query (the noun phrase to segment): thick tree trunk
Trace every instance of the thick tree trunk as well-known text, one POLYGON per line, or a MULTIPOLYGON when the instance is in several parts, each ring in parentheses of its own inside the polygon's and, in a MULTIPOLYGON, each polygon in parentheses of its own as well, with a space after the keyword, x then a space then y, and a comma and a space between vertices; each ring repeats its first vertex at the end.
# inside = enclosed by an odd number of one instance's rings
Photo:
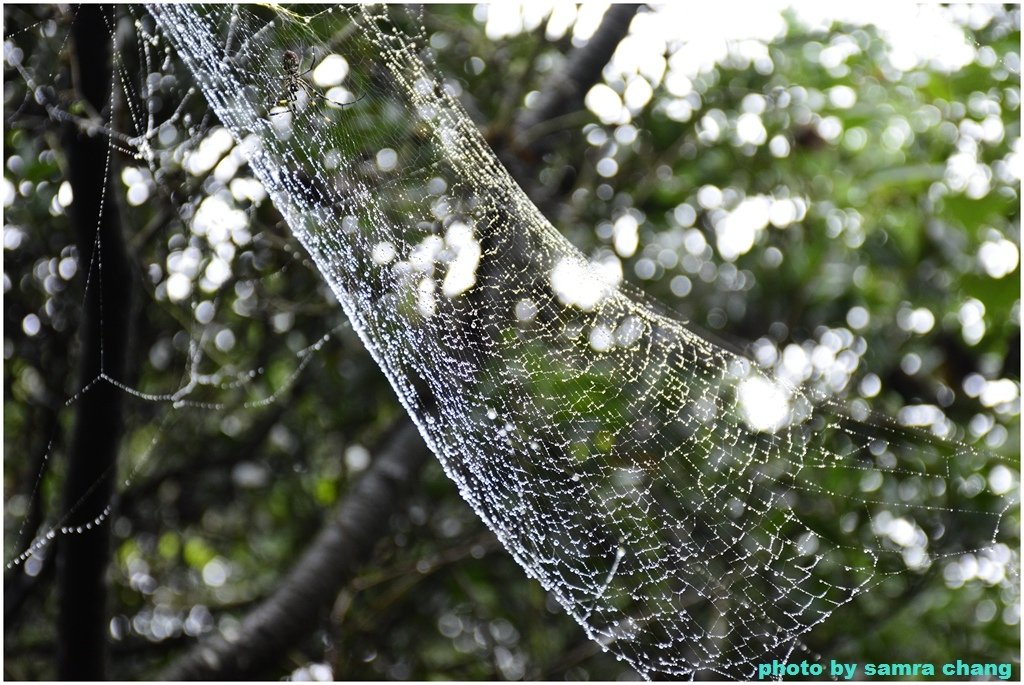
MULTIPOLYGON (((74 199, 70 213, 78 247, 80 272, 86 291, 80 330, 79 385, 90 388, 78 401, 64 487, 62 527, 71 530, 57 538, 58 604, 57 673, 60 679, 99 680, 107 676, 107 628, 106 575, 111 543, 109 516, 105 513, 112 501, 117 453, 122 430, 122 393, 105 379, 124 380, 130 339, 131 273, 116 203, 112 197, 113 177, 107 137, 89 136, 70 123, 63 132, 74 199)), ((82 5, 72 27, 72 60, 78 94, 95 112, 102 112, 110 101, 111 67, 110 40, 113 12, 109 6, 82 5)))

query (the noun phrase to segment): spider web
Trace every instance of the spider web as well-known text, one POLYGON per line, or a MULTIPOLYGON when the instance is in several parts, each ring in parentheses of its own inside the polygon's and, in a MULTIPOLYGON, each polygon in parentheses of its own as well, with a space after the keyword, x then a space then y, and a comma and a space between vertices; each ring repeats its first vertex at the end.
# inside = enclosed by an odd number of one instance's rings
POLYGON ((269 24, 242 8, 230 17, 237 41, 222 40, 218 12, 190 6, 154 6, 152 11, 188 65, 218 117, 250 150, 249 163, 326 281, 459 491, 531 577, 538 579, 593 638, 645 674, 753 676, 756 662, 787 657, 808 630, 887 575, 925 569, 939 559, 993 542, 1011 501, 999 496, 974 498, 961 485, 984 460, 959 445, 848 413, 771 377, 743 358, 714 346, 608 279, 545 220, 499 164, 464 111, 424 63, 417 35, 386 9, 330 10, 305 18, 282 10, 269 24), (341 110, 306 100, 287 118, 265 116, 280 84, 253 77, 278 70, 282 52, 298 45, 343 55, 350 67, 345 87, 361 96, 358 105, 341 110), (373 119, 372 136, 353 132, 364 117, 373 119), (778 408, 767 420, 754 406, 767 401, 778 408), (963 540, 955 530, 985 531, 963 540))
MULTIPOLYGON (((758 663, 789 657, 806 633, 844 604, 894 574, 925 572, 941 560, 996 543, 1013 495, 981 492, 971 484, 988 459, 960 444, 904 428, 802 390, 695 334, 588 260, 544 218, 500 165, 470 119, 432 69, 414 19, 384 8, 331 9, 306 17, 281 9, 154 5, 150 11, 236 146, 312 261, 461 494, 530 576, 537 579, 596 641, 645 675, 754 677, 758 663), (311 74, 290 75, 281 58, 288 49, 300 54, 300 73, 330 55, 344 57, 323 97, 311 74)), ((261 368, 202 370, 212 334, 189 331, 184 379, 172 392, 117 385, 132 397, 177 411, 228 407, 218 395, 242 388, 244 409, 275 402, 332 334, 303 347, 283 384, 260 386, 261 368)), ((112 143, 133 152, 155 173, 160 169, 160 122, 139 108, 132 136, 110 131, 112 143)), ((52 525, 12 564, 33 558, 56 534, 82 532, 105 521, 109 509, 85 526, 52 525)), ((142 61, 154 70, 167 57, 141 39, 142 61)), ((209 122, 185 122, 196 147, 209 138, 209 122)), ((182 208, 193 231, 198 204, 182 208)), ((123 64, 118 71, 122 90, 131 91, 123 64)), ((216 240, 206 235, 205 248, 216 254, 216 240)), ((57 107, 49 116, 72 117, 57 107)), ((68 402, 83 400, 89 385, 68 402)))

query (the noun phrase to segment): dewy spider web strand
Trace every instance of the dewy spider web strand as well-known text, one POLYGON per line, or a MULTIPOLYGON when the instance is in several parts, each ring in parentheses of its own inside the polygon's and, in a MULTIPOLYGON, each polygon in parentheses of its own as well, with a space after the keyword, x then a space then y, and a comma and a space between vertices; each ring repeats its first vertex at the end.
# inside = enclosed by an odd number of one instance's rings
MULTIPOLYGON (((923 571, 940 559, 994 542, 1010 499, 963 492, 962 483, 982 461, 971 451, 811 400, 634 299, 595 268, 544 219, 497 162, 468 117, 420 58, 416 40, 380 7, 325 11, 307 19, 279 9, 271 21, 247 8, 156 5, 151 9, 223 123, 249 152, 251 166, 314 261, 459 491, 531 577, 538 579, 593 638, 646 675, 751 677, 757 662, 787 656, 808 630, 888 574, 923 571), (275 121, 267 111, 282 97, 282 55, 303 48, 345 57, 350 68, 342 84, 360 100, 340 109, 314 97, 275 121), (771 425, 758 424, 744 409, 744 394, 768 386, 787 413, 771 425)), ((156 132, 155 122, 132 110, 142 149, 156 132)), ((138 394, 141 399, 187 402, 187 384, 174 394, 138 394)))

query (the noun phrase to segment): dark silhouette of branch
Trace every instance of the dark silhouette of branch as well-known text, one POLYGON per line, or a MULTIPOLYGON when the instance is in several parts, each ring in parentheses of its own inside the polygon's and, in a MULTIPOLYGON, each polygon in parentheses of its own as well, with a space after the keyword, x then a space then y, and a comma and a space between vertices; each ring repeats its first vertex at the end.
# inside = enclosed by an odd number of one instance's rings
POLYGON ((570 173, 557 183, 545 185, 537 181, 538 165, 545 155, 555 149, 566 136, 581 135, 582 125, 591 119, 584 106, 585 94, 601 79, 602 71, 629 30, 632 19, 641 6, 632 4, 613 4, 606 12, 598 28, 586 44, 567 53, 564 67, 554 71, 540 89, 541 94, 537 106, 521 110, 508 132, 491 136, 489 140, 503 164, 516 181, 525 189, 536 206, 550 217, 554 211, 557 198, 567 193, 575 172, 570 173))
POLYGON ((551 148, 553 141, 551 135, 531 136, 530 131, 562 117, 583 111, 585 94, 601 79, 602 72, 623 38, 628 34, 629 25, 641 5, 629 4, 613 4, 606 12, 599 27, 585 45, 567 53, 565 67, 555 71, 540 90, 539 104, 535 107, 523 110, 514 124, 512 146, 520 154, 524 153, 523 147, 527 147, 531 157, 539 158, 551 148), (530 140, 526 146, 518 144, 525 139, 530 140))
POLYGON ((280 659, 286 650, 315 628, 319 615, 330 607, 337 594, 370 557, 377 542, 388 530, 389 520, 404 500, 401 496, 420 471, 430 454, 417 430, 407 418, 403 418, 368 469, 357 481, 326 524, 273 594, 242 618, 237 637, 229 642, 219 635, 206 638, 173 663, 161 676, 161 680, 217 680, 254 678, 280 659))
MULTIPOLYGON (((57 627, 57 674, 60 679, 99 680, 106 678, 107 644, 106 570, 109 561, 111 541, 109 522, 92 526, 112 500, 117 452, 122 432, 122 392, 105 380, 99 380, 87 391, 88 400, 77 403, 63 495, 64 527, 89 526, 84 532, 60 536, 57 541, 58 618, 57 627)), ((117 204, 113 197, 113 171, 107 138, 84 135, 76 125, 64 126, 64 143, 68 156, 69 181, 75 196, 70 213, 80 256, 82 279, 87 284, 80 331, 79 381, 82 386, 107 377, 121 381, 125 380, 131 333, 132 271, 122 232, 117 204)), ((78 96, 93 111, 103 111, 111 97, 111 44, 107 38, 114 15, 110 7, 87 5, 80 9, 72 29, 74 79, 78 96)))

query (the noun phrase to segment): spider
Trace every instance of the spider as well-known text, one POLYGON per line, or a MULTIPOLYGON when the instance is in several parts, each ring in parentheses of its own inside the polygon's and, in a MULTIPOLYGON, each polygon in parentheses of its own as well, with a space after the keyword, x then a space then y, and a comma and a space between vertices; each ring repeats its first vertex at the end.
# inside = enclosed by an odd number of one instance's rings
POLYGON ((294 118, 298 113, 295 107, 298 101, 299 91, 305 92, 308 98, 317 98, 340 107, 346 107, 360 101, 363 96, 346 103, 340 103, 326 97, 310 83, 304 76, 313 70, 312 59, 309 68, 302 70, 300 56, 292 50, 285 50, 282 56, 282 65, 284 72, 284 92, 273 106, 286 109, 269 112, 269 117, 289 112, 294 118))

